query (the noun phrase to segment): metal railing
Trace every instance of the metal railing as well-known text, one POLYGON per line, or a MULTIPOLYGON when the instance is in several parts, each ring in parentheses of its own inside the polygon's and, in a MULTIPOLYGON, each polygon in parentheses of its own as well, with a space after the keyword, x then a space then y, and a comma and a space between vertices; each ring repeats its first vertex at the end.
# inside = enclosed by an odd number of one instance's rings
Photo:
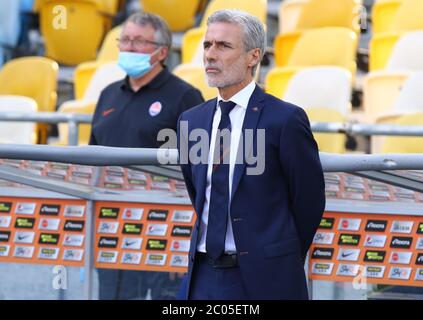
MULTIPOLYGON (((97 166, 123 166, 146 165, 178 165, 178 153, 176 149, 153 149, 131 148, 122 148, 95 146, 67 147, 61 147, 41 145, 0 145, 0 158, 7 159, 14 159, 59 162, 74 164, 97 166)), ((395 170, 423 170, 423 154, 388 154, 366 155, 345 154, 345 155, 327 153, 321 152, 320 156, 324 172, 337 172, 341 171, 345 172, 364 171, 395 170)))
POLYGON ((92 120, 92 115, 87 114, 69 113, 43 112, 30 113, 6 112, 0 112, 0 121, 27 122, 45 123, 52 124, 67 123, 69 128, 68 135, 68 145, 78 145, 79 127, 78 129, 79 124, 90 124, 92 120))
MULTIPOLYGON (((364 136, 368 137, 375 136, 423 136, 423 126, 408 126, 385 124, 368 124, 348 122, 347 123, 335 122, 311 122, 311 128, 314 133, 340 133, 347 134, 351 136, 364 136)), ((0 121, 32 122, 53 124, 68 123, 68 146, 74 146, 78 145, 79 129, 79 124, 91 124, 92 119, 92 115, 87 114, 71 113, 42 112, 32 113, 22 113, 0 112, 0 121)))
POLYGON ((423 136, 423 126, 416 126, 418 125, 410 126, 397 125, 385 124, 367 124, 359 123, 321 122, 311 122, 311 128, 313 132, 326 133, 343 133, 351 135, 376 136, 423 136))

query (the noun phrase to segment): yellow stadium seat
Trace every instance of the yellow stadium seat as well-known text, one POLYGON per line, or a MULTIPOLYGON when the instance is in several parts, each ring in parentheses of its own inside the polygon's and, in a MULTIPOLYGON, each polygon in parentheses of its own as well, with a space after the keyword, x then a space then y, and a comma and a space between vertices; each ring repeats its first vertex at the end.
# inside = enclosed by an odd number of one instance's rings
POLYGON ((361 0, 294 0, 281 3, 279 15, 280 27, 279 34, 275 37, 274 46, 276 53, 278 63, 284 64, 304 31, 306 30, 327 27, 343 27, 348 28, 359 34, 360 28, 361 0))
POLYGON ((359 23, 361 11, 362 0, 286 0, 282 2, 279 11, 279 33, 282 34, 316 28, 331 26, 335 26, 346 27, 351 29, 358 33, 360 29, 359 23))
MULTIPOLYGON (((119 9, 119 1, 121 0, 90 0, 98 6, 100 12, 106 15, 112 16, 116 15, 119 9)), ((45 2, 50 0, 34 0, 33 5, 33 12, 37 12, 38 13, 40 11, 41 7, 45 2)))
POLYGON ((143 10, 147 12, 153 13, 159 15, 166 20, 169 25, 170 29, 174 32, 179 32, 184 31, 194 26, 195 22, 195 16, 200 5, 200 0, 186 0, 182 1, 178 0, 140 0, 143 10))
MULTIPOLYGON (((96 103, 93 102, 89 103, 76 105, 74 104, 68 104, 64 103, 59 109, 58 112, 63 113, 73 113, 88 114, 92 115, 94 112, 96 107, 96 103)), ((80 124, 79 126, 78 145, 88 145, 90 137, 91 131, 91 124, 80 124)), ((54 145, 68 145, 69 139, 68 125, 65 123, 58 124, 59 140, 51 144, 54 145)))
POLYGON ((423 30, 423 1, 419 0, 402 0, 402 2, 398 8, 396 13, 392 20, 391 24, 386 32, 374 34, 369 44, 369 69, 372 71, 384 68, 396 43, 401 36, 410 31, 423 30))
POLYGON ((299 39, 305 34, 299 31, 294 31, 289 33, 281 34, 276 35, 274 42, 274 54, 275 62, 276 66, 283 66, 287 64, 294 49, 297 44, 299 39))
POLYGON ((119 7, 119 0, 96 0, 98 4, 100 11, 105 12, 105 13, 110 15, 113 16, 117 14, 119 7))
POLYGON ((267 0, 247 0, 249 1, 241 0, 211 0, 208 5, 205 12, 201 22, 200 27, 207 27, 207 20, 210 15, 219 10, 226 9, 236 9, 247 12, 257 17, 264 24, 266 23, 267 11, 267 0))
MULTIPOLYGON (((381 153, 423 153, 423 137, 409 137, 391 136, 386 137, 381 149, 381 153)), ((412 126, 423 126, 423 113, 419 113, 415 114, 410 114, 401 116, 396 120, 391 123, 397 125, 412 126)))
POLYGON ((37 102, 39 111, 46 112, 55 112, 57 97, 57 90, 58 64, 54 61, 50 59, 42 57, 24 57, 11 60, 0 69, 0 94, 6 94, 26 96, 33 99, 37 102))
POLYGON ((277 67, 272 69, 266 74, 265 83, 265 89, 267 93, 272 95, 280 99, 282 99, 285 93, 287 87, 291 78, 302 68, 298 67, 277 67))
POLYGON ((41 32, 45 40, 46 56, 66 65, 76 65, 83 62, 95 59, 106 28, 104 18, 96 2, 87 0, 46 0, 42 2, 40 10, 40 24, 41 32))
POLYGON ((397 42, 400 38, 402 34, 397 32, 398 33, 384 33, 379 35, 375 35, 371 40, 369 44, 369 70, 372 71, 380 70, 385 68, 391 54, 397 42))
POLYGON ((357 36, 355 32, 347 28, 339 27, 324 27, 326 28, 311 29, 303 32, 294 45, 291 52, 284 55, 280 54, 282 50, 275 45, 275 58, 276 66, 283 67, 281 66, 299 67, 323 65, 329 65, 343 67, 351 71, 353 76, 356 71, 356 62, 357 36))
MULTIPOLYGON (((346 137, 344 134, 336 133, 312 133, 318 145, 319 151, 323 152, 338 153, 345 153, 346 150, 345 145, 346 141, 346 137)), ((311 122, 337 122, 344 123, 345 119, 343 115, 337 111, 333 109, 323 108, 307 108, 305 110, 311 122)))
POLYGON ((372 10, 372 14, 371 12, 372 20, 372 30, 373 34, 389 31, 393 23, 393 21, 403 0, 379 0, 374 3, 372 10))
POLYGON ((110 61, 118 61, 119 51, 116 41, 119 37, 123 26, 117 26, 110 31, 106 36, 100 49, 96 60, 82 63, 77 66, 74 73, 74 93, 76 99, 81 99, 92 77, 100 65, 101 65, 110 61))
MULTIPOLYGON (((57 82, 59 65, 56 62, 50 59, 42 57, 24 57, 11 60, 0 69, 0 94, 7 95, 16 95, 25 96, 34 99, 37 103, 39 112, 54 112, 56 107, 57 97, 57 82)), ((47 137, 48 125, 38 124, 38 141, 45 144, 47 137)))
POLYGON ((200 46, 202 46, 202 41, 206 32, 206 28, 194 28, 187 31, 184 35, 182 41, 182 45, 181 49, 182 53, 182 62, 183 64, 192 62, 200 46))
POLYGON ((216 97, 218 92, 216 88, 209 87, 206 81, 204 69, 201 65, 189 64, 183 64, 178 66, 174 69, 173 73, 199 90, 200 90, 205 100, 208 100, 216 97))
POLYGON ((299 18, 303 9, 307 4, 310 0, 283 0, 279 8, 278 18, 279 24, 279 33, 288 33, 292 32, 297 31, 297 27, 299 18))
POLYGON ((199 27, 190 29, 184 34, 182 42, 182 64, 191 63, 198 50, 206 31, 208 17, 215 12, 222 9, 232 9, 234 8, 245 11, 257 17, 265 24, 267 12, 267 0, 250 0, 246 1, 242 0, 212 0, 208 5, 200 25, 199 27))
POLYGON ((360 26, 361 0, 309 0, 302 10, 298 20, 297 30, 304 30, 325 27, 344 27, 353 30, 357 33, 360 31, 360 26))
POLYGON ((405 72, 390 72, 376 71, 368 74, 365 78, 363 84, 363 104, 365 116, 367 122, 374 122, 381 115, 390 112, 393 108, 395 102, 399 95, 404 83, 409 78, 409 73, 405 72))

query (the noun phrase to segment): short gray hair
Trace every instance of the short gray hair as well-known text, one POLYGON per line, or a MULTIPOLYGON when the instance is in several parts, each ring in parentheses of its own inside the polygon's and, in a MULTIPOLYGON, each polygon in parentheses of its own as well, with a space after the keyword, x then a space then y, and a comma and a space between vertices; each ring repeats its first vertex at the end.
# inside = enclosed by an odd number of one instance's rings
MULTIPOLYGON (((256 48, 260 49, 260 62, 263 57, 265 52, 266 42, 266 34, 263 25, 259 19, 245 12, 238 10, 226 9, 217 11, 208 18, 207 25, 220 22, 234 24, 241 26, 244 31, 244 47, 247 52, 251 50, 256 48)), ((258 64, 253 67, 252 74, 254 75, 257 68, 258 64)))
POLYGON ((159 43, 160 45, 165 46, 170 49, 172 44, 172 34, 170 30, 168 25, 164 19, 157 15, 149 13, 143 12, 139 12, 131 15, 124 23, 124 25, 131 22, 140 26, 144 26, 149 25, 155 30, 155 42, 159 43))

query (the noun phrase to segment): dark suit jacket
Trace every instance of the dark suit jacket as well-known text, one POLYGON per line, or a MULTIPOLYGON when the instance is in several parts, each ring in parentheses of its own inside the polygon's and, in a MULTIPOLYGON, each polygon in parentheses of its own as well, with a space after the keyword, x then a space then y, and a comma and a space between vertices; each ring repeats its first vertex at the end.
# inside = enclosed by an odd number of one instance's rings
MULTIPOLYGON (((312 134, 307 116, 301 108, 285 102, 265 93, 257 86, 250 99, 243 124, 243 130, 265 129, 265 171, 259 175, 246 175, 246 169, 251 166, 245 162, 235 165, 231 199, 230 212, 235 242, 239 256, 240 269, 246 290, 251 299, 307 299, 308 295, 304 269, 304 260, 322 216, 325 206, 324 179, 317 146, 312 134)), ((183 297, 188 298, 189 289, 199 232, 199 225, 205 199, 207 164, 188 164, 181 165, 187 189, 197 215, 197 222, 192 235, 188 273, 183 291, 183 297)), ((186 138, 181 130, 180 121, 188 121, 188 133, 195 129, 204 129, 211 133, 212 122, 216 106, 216 99, 212 99, 183 113, 178 122, 179 137, 178 146, 181 158, 181 140, 186 138)), ((244 146, 257 155, 257 133, 251 143, 244 146)), ((188 141, 188 149, 197 143, 188 141)))

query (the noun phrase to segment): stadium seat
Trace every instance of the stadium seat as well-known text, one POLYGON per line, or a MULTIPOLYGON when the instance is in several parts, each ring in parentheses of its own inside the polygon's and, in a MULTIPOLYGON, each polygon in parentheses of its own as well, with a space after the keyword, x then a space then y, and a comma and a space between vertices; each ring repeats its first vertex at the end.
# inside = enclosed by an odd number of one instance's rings
MULTIPOLYGON (((351 102, 350 104, 352 86, 351 81, 351 75, 349 71, 345 69, 337 67, 313 67, 303 69, 299 71, 288 80, 286 90, 282 95, 278 96, 285 101, 295 104, 303 108, 310 117, 310 121, 323 122, 345 122, 346 119, 351 109, 351 102), (336 91, 332 90, 336 86, 336 91)), ((346 137, 342 134, 320 134, 316 133, 314 135, 321 151, 341 153, 345 152, 345 145, 346 137)))
POLYGON ((81 99, 93 75, 96 71, 98 67, 104 63, 118 60, 119 50, 116 41, 119 37, 123 26, 117 26, 110 31, 106 36, 100 49, 96 60, 82 63, 77 66, 74 73, 74 93, 76 99, 81 99))
POLYGON ((371 61, 372 65, 370 69, 371 71, 380 70, 386 68, 392 68, 392 65, 404 65, 408 69, 413 69, 412 64, 416 66, 422 66, 420 53, 422 52, 423 42, 422 38, 423 30, 420 31, 412 31, 404 33, 400 33, 392 34, 389 38, 388 42, 388 35, 383 39, 385 40, 380 46, 376 45, 371 52, 371 61))
POLYGON ((91 0, 46 0, 41 3, 40 12, 40 28, 45 41, 46 56, 66 65, 76 65, 86 61, 94 60, 106 30, 106 26, 104 18, 96 1, 91 0))
MULTIPOLYGON (((92 77, 82 98, 77 100, 66 101, 59 107, 58 112, 66 112, 71 113, 71 112, 92 114, 95 110, 95 106, 103 89, 113 82, 121 80, 125 77, 125 72, 114 62, 110 62, 108 63, 104 63, 99 66, 92 77)), ((68 143, 67 124, 63 123, 58 125, 59 131, 59 142, 54 144, 67 145, 68 143)), ((81 134, 79 140, 81 144, 87 144, 89 135, 87 139, 87 132, 90 133, 90 125, 84 124, 80 125, 81 134)))
POLYGON ((354 31, 358 36, 360 29, 361 0, 309 0, 305 2, 300 0, 294 0, 287 3, 283 2, 280 8, 279 18, 280 24, 279 34, 275 36, 274 44, 277 66, 281 61, 286 61, 296 44, 298 40, 306 30, 328 27, 343 27, 354 31), (297 19, 286 15, 298 15, 297 19), (296 10, 298 13, 291 12, 296 10))
POLYGON ((312 68, 306 68, 295 74, 289 82, 285 93, 283 96, 283 100, 300 106, 306 109, 317 107, 335 110, 345 117, 348 116, 351 110, 351 94, 352 90, 351 75, 349 71, 345 69, 337 67, 316 67, 312 68))
POLYGON ((7 56, 11 56, 11 51, 16 47, 18 39, 20 32, 20 6, 19 1, 7 0, 0 1, 0 68, 6 60, 7 56))
POLYGON ((0 94, 20 95, 32 98, 37 102, 39 111, 46 112, 55 112, 57 97, 57 84, 58 64, 50 59, 42 57, 24 57, 11 60, 0 69, 0 94))
POLYGON ((195 23, 195 16, 199 8, 200 4, 200 0, 186 0, 182 1, 178 0, 140 0, 142 8, 146 12, 153 13, 159 15, 167 21, 172 32, 181 32, 193 27, 195 23))
POLYGON ((182 64, 191 63, 197 51, 202 44, 201 41, 205 35, 208 17, 216 11, 223 9, 236 9, 245 11, 259 18, 263 23, 265 25, 267 13, 267 0, 250 0, 246 1, 242 0, 212 0, 208 5, 199 27, 190 29, 184 34, 182 42, 182 64))
POLYGON ((292 78, 302 68, 298 67, 280 67, 278 68, 273 68, 266 74, 265 81, 265 91, 269 94, 281 99, 283 98, 288 84, 292 78))
POLYGON ((389 31, 393 23, 393 21, 403 0, 376 0, 372 8, 371 19, 372 17, 372 30, 373 34, 389 31))
MULTIPOLYGON (((54 112, 56 108, 57 96, 57 91, 58 64, 50 59, 42 57, 25 57, 12 60, 5 64, 0 71, 0 94, 7 95, 16 95, 25 96, 34 99, 37 103, 38 107, 38 111, 45 112, 54 112)), ((46 143, 48 126, 43 124, 38 124, 38 141, 41 143, 46 143)))
POLYGON ((408 32, 419 30, 423 30, 423 1, 419 0, 403 0, 397 11, 390 27, 388 31, 374 34, 369 44, 369 69, 372 71, 384 68, 395 44, 401 36, 408 32))
MULTIPOLYGON (((58 110, 58 112, 63 113, 72 113, 89 114, 93 114, 95 110, 96 105, 95 101, 90 103, 82 104, 78 105, 72 104, 63 104, 58 110)), ((91 124, 80 124, 78 132, 78 145, 88 145, 90 137, 91 129, 91 124)), ((58 125, 58 129, 59 137, 58 141, 50 144, 54 145, 68 145, 69 138, 68 125, 64 123, 58 125)))
POLYGON ((359 18, 362 1, 360 0, 317 0, 299 1, 297 0, 294 2, 283 3, 280 8, 280 19, 282 24, 284 19, 289 20, 293 18, 285 16, 286 12, 284 7, 294 7, 293 3, 297 3, 298 16, 295 23, 291 23, 291 28, 285 31, 282 25, 281 25, 280 33, 294 32, 323 27, 344 27, 349 28, 357 33, 360 31, 359 18))
POLYGON ((257 17, 264 24, 266 23, 267 11, 267 0, 247 0, 249 1, 241 0, 211 0, 207 6, 206 10, 199 26, 205 28, 207 25, 207 20, 210 15, 219 10, 226 9, 236 9, 244 11, 249 13, 257 17))
POLYGON ((303 32, 299 37, 292 47, 281 47, 282 43, 275 41, 275 62, 277 67, 290 66, 299 66, 303 67, 308 66, 327 65, 331 65, 343 67, 349 69, 354 76, 356 69, 356 62, 357 36, 355 32, 347 28, 339 27, 324 27, 326 28, 311 29, 303 32))
POLYGON ((381 114, 391 111, 404 83, 409 77, 409 72, 399 72, 373 72, 367 76, 365 78, 363 82, 363 102, 365 121, 373 124, 381 114))
MULTIPOLYGON (((391 136, 386 137, 381 149, 381 153, 423 153, 423 137, 411 137, 391 136)), ((391 123, 397 125, 414 126, 423 126, 423 113, 416 113, 404 115, 400 117, 396 120, 391 123)))
MULTIPOLYGON (((318 149, 322 152, 339 153, 345 153, 346 135, 339 133, 312 133, 318 145, 318 149)), ((311 122, 330 122, 345 123, 345 117, 339 112, 333 109, 323 108, 307 108, 305 110, 311 122)))
MULTIPOLYGON (((99 8, 99 10, 103 13, 113 16, 118 13, 119 5, 119 1, 121 0, 90 0, 93 2, 97 4, 99 8)), ((33 5, 33 11, 35 12, 39 12, 43 3, 50 0, 34 0, 33 5)))
POLYGON ((111 15, 109 16, 113 16, 117 14, 119 7, 119 0, 97 0, 98 6, 99 4, 100 11, 105 12, 105 13, 111 15))
POLYGON ((382 123, 380 122, 386 123, 391 119, 396 119, 403 115, 413 113, 423 113, 423 96, 421 93, 422 89, 423 77, 423 72, 415 72, 409 76, 409 77, 404 83, 393 105, 392 109, 378 115, 377 122, 382 123))
MULTIPOLYGON (((401 88, 397 90, 396 96, 391 99, 394 101, 390 101, 390 109, 386 109, 375 116, 375 122, 379 124, 396 124, 401 117, 408 114, 423 113, 423 100, 421 94, 421 86, 423 79, 423 72, 418 72, 411 74, 408 79, 404 80, 401 88)), ((384 145, 387 138, 378 136, 372 138, 371 148, 374 153, 380 152, 383 145, 384 145)), ((387 95, 392 94, 387 91, 387 95)))
POLYGON ((281 2, 279 9, 278 19, 279 23, 279 33, 288 33, 297 31, 297 27, 299 18, 304 7, 310 0, 285 0, 281 2))
POLYGON ((116 62, 110 62, 102 64, 97 68, 86 89, 82 98, 82 100, 90 100, 97 101, 99 98, 102 90, 110 84, 116 81, 122 80, 126 75, 122 68, 119 67, 116 62))
POLYGON ((194 28, 187 31, 184 35, 182 41, 181 53, 182 58, 181 60, 183 64, 187 63, 191 63, 199 59, 196 59, 200 50, 202 51, 202 41, 205 35, 206 28, 194 28))
POLYGON ((207 100, 217 97, 217 89, 209 87, 206 81, 205 72, 203 66, 198 64, 181 64, 174 69, 173 73, 184 80, 192 85, 201 91, 204 99, 207 100))
MULTIPOLYGON (((1 121, 0 124, 0 143, 32 144, 36 142, 36 124, 32 122, 23 122, 1 121)), ((0 95, 0 113, 33 113, 37 112, 37 105, 36 101, 30 98, 22 96, 4 95, 0 95)))
POLYGON ((367 118, 372 121, 383 113, 389 112, 392 108, 395 101, 404 82, 412 72, 423 71, 423 61, 421 57, 423 56, 423 31, 415 31, 404 35, 397 41, 384 70, 379 70, 371 72, 365 78, 363 87, 364 107, 365 113, 367 118))

